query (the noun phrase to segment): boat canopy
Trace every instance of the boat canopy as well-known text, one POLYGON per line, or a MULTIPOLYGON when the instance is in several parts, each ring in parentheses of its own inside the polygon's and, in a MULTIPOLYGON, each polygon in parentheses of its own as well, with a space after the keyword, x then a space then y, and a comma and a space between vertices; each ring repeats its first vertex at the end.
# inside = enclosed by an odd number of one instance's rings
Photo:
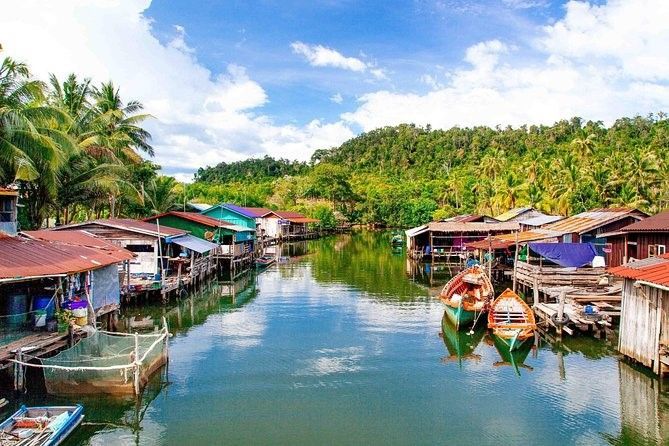
POLYGON ((597 256, 597 252, 594 246, 589 243, 528 243, 529 248, 536 253, 549 260, 563 267, 581 267, 592 263, 593 259, 597 256))
POLYGON ((188 234, 175 237, 171 237, 167 239, 167 243, 173 243, 199 253, 201 254, 212 250, 218 247, 218 245, 191 235, 188 234))

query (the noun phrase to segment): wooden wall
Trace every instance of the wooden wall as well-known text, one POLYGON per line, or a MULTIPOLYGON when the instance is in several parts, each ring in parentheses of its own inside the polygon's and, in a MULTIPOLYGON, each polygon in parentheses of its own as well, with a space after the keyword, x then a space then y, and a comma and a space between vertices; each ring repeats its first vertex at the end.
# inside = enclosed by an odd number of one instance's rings
POLYGON ((669 233, 639 233, 628 235, 628 241, 637 241, 637 246, 636 253, 637 259, 643 259, 648 257, 648 246, 657 244, 664 245, 669 249, 669 233))
POLYGON ((618 349, 621 353, 633 359, 650 368, 657 374, 661 373, 660 358, 660 344, 669 345, 669 292, 645 285, 634 286, 635 281, 631 279, 625 279, 623 286, 621 316, 618 349))

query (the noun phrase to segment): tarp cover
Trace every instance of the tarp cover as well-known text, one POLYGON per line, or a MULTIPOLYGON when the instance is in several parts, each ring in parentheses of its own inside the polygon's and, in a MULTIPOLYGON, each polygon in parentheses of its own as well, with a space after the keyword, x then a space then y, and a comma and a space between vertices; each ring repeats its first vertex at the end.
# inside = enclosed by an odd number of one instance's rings
POLYGON ((581 267, 591 263, 594 258, 597 254, 595 247, 589 243, 529 243, 529 248, 536 253, 549 260, 563 267, 581 267))
POLYGON ((204 253, 215 249, 218 245, 188 234, 175 237, 171 237, 167 239, 167 243, 174 243, 181 246, 185 247, 193 251, 200 253, 204 253))
POLYGON ((94 310, 97 310, 107 305, 114 304, 120 304, 120 294, 119 273, 117 265, 111 265, 93 271, 92 290, 92 302, 94 310))

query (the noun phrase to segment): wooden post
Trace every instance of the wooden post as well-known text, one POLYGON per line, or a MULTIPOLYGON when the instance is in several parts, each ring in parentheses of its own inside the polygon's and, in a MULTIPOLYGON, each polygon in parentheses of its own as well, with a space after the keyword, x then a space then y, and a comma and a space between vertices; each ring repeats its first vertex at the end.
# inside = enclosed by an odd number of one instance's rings
POLYGON ((139 397, 140 391, 140 369, 139 358, 140 360, 139 353, 139 337, 136 331, 134 335, 135 341, 135 352, 134 357, 135 355, 134 366, 134 387, 135 395, 139 397))
POLYGON ((516 231, 515 236, 515 252, 514 256, 513 275, 513 289, 514 293, 516 292, 517 288, 517 266, 519 254, 519 235, 518 231, 516 231))
POLYGON ((489 247, 488 254, 488 276, 492 281, 492 261, 493 257, 492 250, 492 241, 490 231, 488 234, 489 247))
POLYGON ((538 280, 535 276, 533 279, 533 297, 534 301, 533 304, 535 304, 539 303, 539 289, 538 280))

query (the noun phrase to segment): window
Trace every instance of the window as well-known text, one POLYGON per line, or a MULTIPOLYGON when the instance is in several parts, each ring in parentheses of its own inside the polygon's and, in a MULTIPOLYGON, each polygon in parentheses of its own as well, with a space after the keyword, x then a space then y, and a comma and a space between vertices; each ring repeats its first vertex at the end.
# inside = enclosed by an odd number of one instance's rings
POLYGON ((153 245, 143 244, 138 244, 134 245, 129 245, 125 246, 125 249, 135 253, 144 252, 154 252, 154 247, 153 245))
POLYGON ((650 257, 662 255, 666 253, 666 245, 654 244, 656 245, 649 245, 648 248, 648 256, 650 257))

